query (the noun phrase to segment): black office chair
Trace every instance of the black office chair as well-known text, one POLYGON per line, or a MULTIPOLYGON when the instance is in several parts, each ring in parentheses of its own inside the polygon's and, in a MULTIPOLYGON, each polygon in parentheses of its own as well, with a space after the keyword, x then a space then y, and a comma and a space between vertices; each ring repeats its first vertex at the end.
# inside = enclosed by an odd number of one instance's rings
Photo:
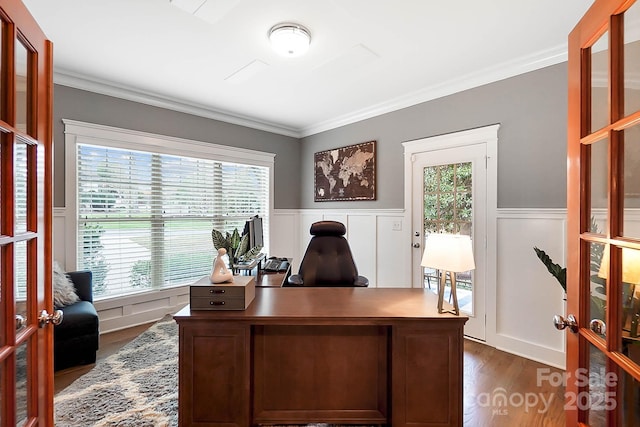
POLYGON ((348 243, 344 236, 346 229, 342 223, 335 221, 320 221, 312 224, 310 231, 312 237, 301 263, 298 274, 290 276, 283 286, 336 287, 367 287, 369 283, 367 278, 359 275, 348 243))

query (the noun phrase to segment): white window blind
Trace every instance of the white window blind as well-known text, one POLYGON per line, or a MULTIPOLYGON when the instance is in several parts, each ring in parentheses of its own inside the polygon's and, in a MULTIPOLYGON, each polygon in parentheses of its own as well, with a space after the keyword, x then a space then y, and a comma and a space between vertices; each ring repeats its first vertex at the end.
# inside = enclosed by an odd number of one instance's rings
POLYGON ((77 182, 77 266, 93 271, 94 293, 98 298, 125 294, 157 288, 189 284, 210 273, 215 252, 211 237, 212 228, 231 233, 236 227, 241 234, 246 220, 255 215, 263 218, 264 235, 268 237, 269 209, 269 167, 147 151, 140 151, 93 144, 78 143, 76 147, 77 157, 76 172, 77 182))

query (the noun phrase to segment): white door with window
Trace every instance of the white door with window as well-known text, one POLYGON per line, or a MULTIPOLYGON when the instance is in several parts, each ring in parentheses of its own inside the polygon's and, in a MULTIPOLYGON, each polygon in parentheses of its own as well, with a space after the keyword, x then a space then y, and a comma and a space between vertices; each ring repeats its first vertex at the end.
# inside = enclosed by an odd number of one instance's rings
MULTIPOLYGON (((405 152, 410 171, 410 204, 412 243, 412 286, 425 288, 438 292, 438 277, 442 272, 421 266, 425 240, 432 233, 443 233, 467 235, 471 237, 476 268, 470 271, 457 273, 456 291, 461 315, 470 316, 465 326, 465 335, 480 340, 485 340, 487 280, 488 274, 488 243, 496 240, 488 235, 495 232, 495 228, 488 215, 488 206, 495 204, 495 197, 489 196, 495 192, 494 174, 488 172, 489 163, 495 163, 494 151, 497 140, 497 126, 491 126, 489 130, 495 137, 489 141, 486 137, 487 128, 434 137, 405 143, 405 152)), ((452 291, 448 280, 443 299, 450 301, 452 291)))

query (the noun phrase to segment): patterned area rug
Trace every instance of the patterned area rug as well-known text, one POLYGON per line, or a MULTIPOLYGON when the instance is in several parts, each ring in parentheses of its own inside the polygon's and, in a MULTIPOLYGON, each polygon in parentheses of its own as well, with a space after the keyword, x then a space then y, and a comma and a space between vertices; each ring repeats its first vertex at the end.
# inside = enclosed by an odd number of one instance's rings
POLYGON ((55 396, 55 426, 60 427, 116 426, 121 427, 166 427, 178 425, 178 332, 177 323, 168 315, 152 326, 138 337, 123 347, 120 351, 97 363, 93 369, 55 396))

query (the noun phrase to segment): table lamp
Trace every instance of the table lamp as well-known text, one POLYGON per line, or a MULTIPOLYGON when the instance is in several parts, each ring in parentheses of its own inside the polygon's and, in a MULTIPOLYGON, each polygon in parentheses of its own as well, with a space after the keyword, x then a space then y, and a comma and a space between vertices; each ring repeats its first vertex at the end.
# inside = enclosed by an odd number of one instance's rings
POLYGON ((438 313, 443 313, 443 298, 447 273, 450 278, 454 310, 449 312, 459 316, 459 308, 456 289, 456 273, 463 272, 475 269, 475 265, 473 256, 472 243, 470 237, 465 235, 441 234, 431 233, 426 239, 424 252, 421 264, 424 267, 433 268, 441 271, 438 289, 438 313))
MULTIPOLYGON (((637 294, 640 283, 640 250, 636 250, 628 248, 622 248, 622 282, 631 285, 630 291, 626 301, 623 301, 623 328, 629 313, 631 313, 630 336, 634 338, 638 336, 638 320, 640 314, 637 307, 640 296, 637 294)), ((599 278, 608 279, 609 267, 609 246, 607 245, 604 250, 598 274, 599 278)))

